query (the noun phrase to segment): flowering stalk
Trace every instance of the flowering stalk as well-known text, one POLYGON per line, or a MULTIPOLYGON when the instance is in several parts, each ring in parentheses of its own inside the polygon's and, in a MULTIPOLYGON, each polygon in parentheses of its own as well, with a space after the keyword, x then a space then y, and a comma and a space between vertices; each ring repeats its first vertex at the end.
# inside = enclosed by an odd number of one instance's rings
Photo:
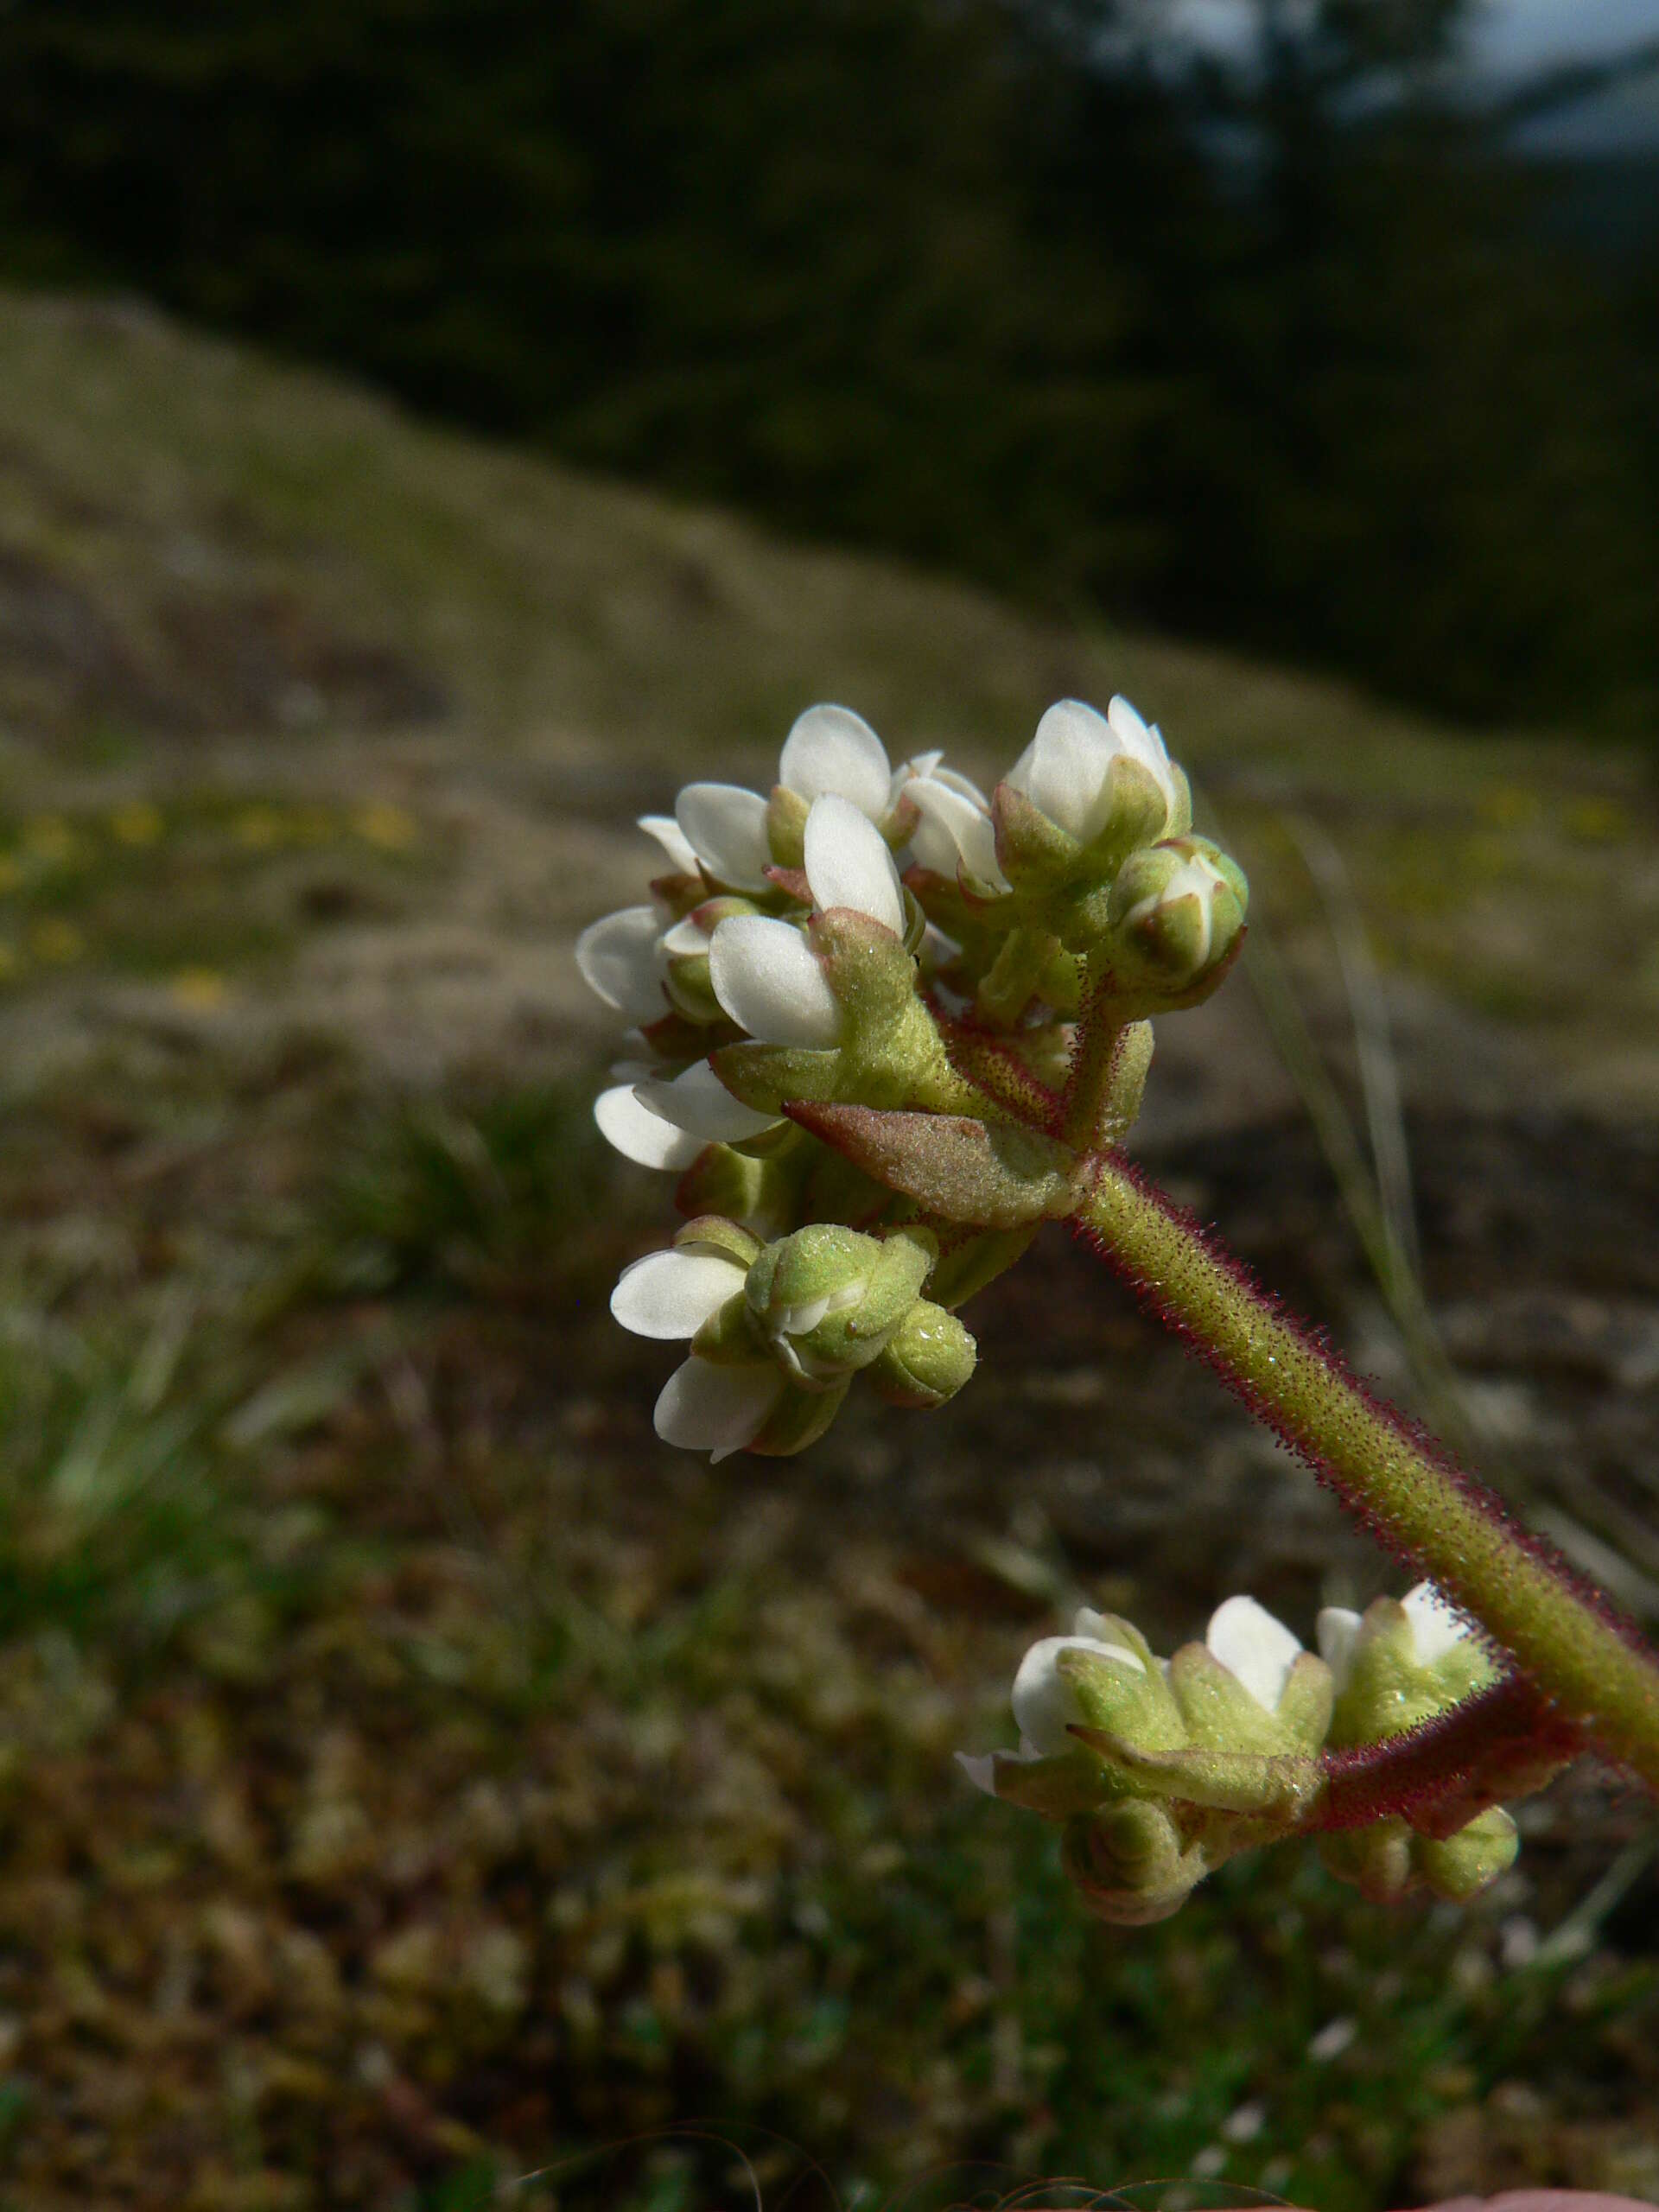
POLYGON ((1199 1229, 1144 1183, 1121 1154, 1098 1154, 1075 1220, 1081 1232, 1153 1308, 1303 1458, 1382 1542, 1430 1578, 1476 1619, 1551 1699, 1585 1725, 1600 1750, 1659 1792, 1659 1669, 1635 1631, 1537 1539, 1517 1529, 1495 1497, 1415 1436, 1405 1421, 1363 1390, 1333 1354, 1294 1326, 1238 1267, 1222 1259, 1199 1229))
POLYGON ((1411 1425, 1376 1400, 1129 1166, 1117 1147, 1138 1114, 1156 1018, 1199 1003, 1224 980, 1242 946, 1249 888, 1233 861, 1192 830, 1190 791, 1157 732, 1120 698, 1105 715, 1063 701, 989 798, 931 753, 893 768, 876 733, 843 708, 810 709, 788 735, 772 793, 698 783, 642 826, 670 864, 643 904, 594 923, 576 947, 586 980, 633 1028, 595 1117, 618 1150, 678 1178, 679 1235, 624 1273, 612 1306, 625 1327, 689 1347, 657 1401, 656 1426, 666 1441, 712 1452, 798 1453, 820 1437, 855 1386, 912 1410, 940 1406, 971 1380, 977 1351, 956 1309, 1020 1255, 1043 1219, 1067 1219, 1397 1556, 1428 1578, 1400 1601, 1320 1615, 1317 1656, 1245 1596, 1221 1607, 1205 1640, 1160 1662, 1130 1624, 1085 1612, 1074 1634, 1034 1646, 1014 1688, 1021 1751, 968 1764, 992 1794, 1062 1824, 1065 1865, 1092 1910, 1131 1923, 1160 1917, 1236 1852, 1297 1833, 1316 1837, 1327 1867, 1373 1897, 1470 1896, 1513 1858, 1516 1832, 1498 1800, 1530 1792, 1589 1744, 1659 1790, 1659 1667, 1631 1626, 1411 1425))

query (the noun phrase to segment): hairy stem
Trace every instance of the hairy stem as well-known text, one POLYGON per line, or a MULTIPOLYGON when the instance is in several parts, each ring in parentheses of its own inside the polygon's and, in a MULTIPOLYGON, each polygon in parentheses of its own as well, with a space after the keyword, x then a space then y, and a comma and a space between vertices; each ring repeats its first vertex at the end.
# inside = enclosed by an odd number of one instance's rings
POLYGON ((1311 1827, 1325 1831, 1363 1827, 1389 1815, 1407 1817, 1423 1833, 1440 1836, 1454 1833, 1480 1809, 1508 1795, 1529 1795, 1583 1748, 1580 1727, 1546 1700, 1532 1682, 1513 1673, 1422 1724, 1364 1745, 1325 1751, 1320 1758, 1327 1783, 1311 1827))
POLYGON ((1101 1123, 1109 1099, 1122 1023, 1113 1019, 1109 997, 1109 969, 1098 952, 1090 958, 1067 1083, 1061 1109, 1061 1135, 1064 1141, 1079 1151, 1088 1151, 1102 1141, 1101 1123))
POLYGON ((1539 1540, 1516 1529, 1494 1496, 1470 1479, 1395 1411, 1370 1396, 1331 1351, 1287 1319, 1239 1267, 1214 1250, 1198 1225, 1143 1182, 1117 1153, 1096 1154, 1088 1192, 1073 1217, 1080 1233, 1313 1470, 1385 1546, 1431 1579, 1508 1653, 1546 1695, 1581 1724, 1598 1748, 1659 1794, 1659 1663, 1631 1625, 1539 1540))

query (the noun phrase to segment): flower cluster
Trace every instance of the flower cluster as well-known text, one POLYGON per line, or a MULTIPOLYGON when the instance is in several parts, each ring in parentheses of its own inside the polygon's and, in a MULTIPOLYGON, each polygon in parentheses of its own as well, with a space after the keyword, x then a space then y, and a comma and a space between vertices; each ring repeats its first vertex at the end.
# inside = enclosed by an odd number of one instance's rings
POLYGON ((1231 1597, 1212 1616, 1205 1639, 1160 1660, 1127 1620, 1081 1610, 1070 1636, 1044 1637, 1025 1655, 1012 1690, 1019 1749, 958 1759, 976 1787, 1060 1825, 1066 1872, 1090 1909, 1104 1919, 1133 1925, 1167 1917, 1205 1875, 1239 1852, 1300 1832, 1316 1834, 1326 1867, 1375 1900, 1395 1900, 1418 1888, 1463 1902, 1513 1862, 1517 1833, 1509 1815, 1471 1789, 1466 1770, 1449 1775, 1414 1757, 1436 1722, 1500 1678, 1471 1623, 1426 1583, 1399 1602, 1381 1598, 1363 1616, 1332 1607, 1319 1615, 1317 1656, 1251 1597, 1231 1597), (1359 1753, 1370 1753, 1367 1792, 1343 1791, 1359 1753))
POLYGON ((1021 1250, 1076 1162, 1132 1121, 1150 1052, 1149 1015, 1198 1002, 1220 979, 1240 943, 1248 893, 1242 874, 1216 846, 1192 834, 1190 790, 1157 731, 1118 698, 1104 715, 1070 700, 1048 709, 1027 748, 989 797, 930 751, 894 767, 875 731, 846 708, 813 707, 790 730, 770 794, 712 781, 686 785, 672 814, 641 819, 665 864, 644 902, 595 922, 576 946, 582 976, 630 1027, 595 1116, 608 1141, 635 1163, 677 1174, 681 1236, 623 1277, 613 1308, 626 1327, 690 1343, 690 1354, 658 1402, 658 1432, 695 1449, 795 1452, 822 1433, 859 1370, 899 1403, 937 1406, 968 1379, 975 1350, 954 1309, 1021 1250), (1086 1005, 1100 1071, 1077 1123, 1078 1016, 1086 1005))

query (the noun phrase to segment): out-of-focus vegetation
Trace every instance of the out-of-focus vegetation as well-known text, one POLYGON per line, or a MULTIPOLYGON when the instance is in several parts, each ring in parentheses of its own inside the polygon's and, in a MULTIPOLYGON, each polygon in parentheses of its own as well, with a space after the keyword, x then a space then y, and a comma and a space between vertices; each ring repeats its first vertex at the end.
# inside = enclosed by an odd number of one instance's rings
POLYGON ((1083 605, 1355 671, 1395 695, 1457 713, 1650 728, 1659 686, 1659 224, 1640 224, 1642 173, 1626 176, 1618 224, 1601 237, 1578 218, 1593 197, 1522 158, 1445 60, 1472 11, 1457 0, 1261 9, 1251 58, 1179 55, 1162 10, 1122 0, 300 0, 275 11, 261 0, 17 0, 0 15, 0 265, 32 280, 115 282, 309 355, 353 364, 429 408, 537 438, 581 461, 752 507, 795 531, 899 549, 1051 605, 1083 605))
MULTIPOLYGON (((1243 1586, 1295 1621, 1381 1586, 1382 1565, 1173 1344, 1154 1338, 1081 1249, 1056 1236, 973 1312, 986 1363, 964 1398, 931 1420, 853 1410, 806 1461, 709 1465, 655 1441, 649 1408, 673 1356, 615 1329, 605 1305, 617 1268, 663 1235, 666 1193, 598 1144, 587 1103, 613 1025, 569 962, 575 927, 637 895, 650 855, 630 820, 696 772, 766 779, 791 715, 815 695, 865 706, 897 752, 939 744, 987 774, 1056 693, 1126 690, 1162 721, 1226 816, 1322 1040, 1332 1037, 1319 914, 1284 814, 1306 809, 1341 846, 1397 998, 1430 1302, 1510 1478, 1647 1618, 1659 1617, 1659 1359, 1658 1165, 1649 1135, 1659 891, 1641 865, 1655 803, 1630 756, 1509 735, 1477 750, 1332 683, 1137 634, 1090 635, 907 569, 821 551, 406 420, 388 403, 186 333, 149 310, 7 297, 0 310, 0 2202, 9 2212, 470 2212, 485 2204, 681 2212, 751 2201, 731 2144, 753 2158, 766 2206, 988 2202, 1034 2172, 1261 2190, 1344 2212, 1529 2180, 1659 2193, 1656 1878, 1644 1807, 1587 1770, 1532 1807, 1520 1869, 1470 1916, 1371 1910, 1294 1855, 1240 1864, 1171 1924, 1129 1936, 1080 1917, 1044 1837, 957 1779, 950 1752, 1004 1740, 1016 1656, 1082 1597, 1131 1610, 1167 1646, 1243 1586)), ((1147 1127, 1161 1175, 1393 1389, 1410 1382, 1242 984, 1160 1041, 1147 1127)))

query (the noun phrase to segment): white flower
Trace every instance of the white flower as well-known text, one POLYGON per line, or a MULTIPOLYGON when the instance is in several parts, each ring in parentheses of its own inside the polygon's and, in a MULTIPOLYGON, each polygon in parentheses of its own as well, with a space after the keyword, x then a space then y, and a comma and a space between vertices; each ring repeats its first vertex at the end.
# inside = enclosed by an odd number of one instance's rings
MULTIPOLYGON (((807 709, 793 724, 780 754, 779 782, 810 804, 827 795, 840 797, 872 822, 880 819, 888 808, 893 776, 885 747, 874 730, 857 714, 840 706, 819 705, 807 709)), ((766 826, 767 801, 757 793, 730 784, 700 782, 685 786, 676 803, 677 830, 712 880, 737 890, 759 891, 770 887, 766 871, 772 860, 766 826)))
MULTIPOLYGON (((753 1038, 769 1044, 821 1050, 835 1046, 841 1036, 842 1010, 816 955, 796 925, 767 916, 734 916, 717 925, 710 945, 711 980, 715 996, 727 1014, 753 1038)), ((852 907, 899 935, 904 927, 904 898, 891 851, 871 820, 842 796, 830 794, 814 801, 804 831, 805 872, 815 909, 852 907)))
POLYGON ((976 1756, 958 1752, 957 1760, 975 1786, 995 1797, 997 1762, 1023 1763, 1060 1755, 1074 1748, 1076 1739, 1067 1732, 1071 1724, 1083 1724, 1086 1719, 1074 1687, 1058 1673, 1057 1661, 1068 1649, 1082 1649, 1140 1675, 1147 1671, 1141 1655, 1111 1636, 1109 1621, 1089 1608, 1077 1611, 1071 1635, 1042 1638, 1027 1650, 1016 1674, 1010 1702, 1021 1735, 1018 1751, 976 1756))
MULTIPOLYGON (((769 1360, 736 1365, 716 1364, 692 1355, 671 1375, 655 1403, 654 1427, 663 1440, 688 1449, 708 1450, 717 1461, 749 1444, 765 1425, 785 1388, 783 1375, 769 1360)), ((741 1262, 715 1246, 689 1245, 653 1253, 625 1268, 612 1295, 611 1310, 622 1326, 652 1338, 688 1340, 743 1287, 747 1271, 741 1262)))
POLYGON ((1166 800, 1166 823, 1177 797, 1169 760, 1159 729, 1146 723, 1128 702, 1120 696, 1112 699, 1106 717, 1080 702, 1066 699, 1050 708, 1042 717, 1033 741, 1006 779, 1060 828, 1086 845, 1104 826, 1111 804, 1107 772, 1120 755, 1135 761, 1150 773, 1166 800))
POLYGON ((1303 1648, 1293 1632, 1251 1597, 1242 1595, 1227 1599, 1211 1617, 1205 1639, 1211 1654, 1234 1675, 1258 1704, 1269 1713, 1276 1713, 1290 1674, 1303 1648))
POLYGON ((979 890, 1006 893, 1009 887, 997 861, 995 835, 988 802, 971 780, 939 765, 943 755, 936 751, 914 759, 895 777, 893 798, 906 797, 917 806, 919 817, 909 840, 912 857, 921 867, 950 879, 961 874, 979 890))
MULTIPOLYGON (((1459 1611, 1431 1580, 1416 1584, 1401 1601, 1410 1625, 1413 1656, 1419 1666, 1429 1667, 1463 1641, 1477 1634, 1476 1624, 1459 1611)), ((1318 1614, 1317 1630, 1320 1653, 1332 1670, 1338 1696, 1348 1681, 1363 1628, 1363 1616, 1348 1608, 1325 1607, 1318 1614)))

